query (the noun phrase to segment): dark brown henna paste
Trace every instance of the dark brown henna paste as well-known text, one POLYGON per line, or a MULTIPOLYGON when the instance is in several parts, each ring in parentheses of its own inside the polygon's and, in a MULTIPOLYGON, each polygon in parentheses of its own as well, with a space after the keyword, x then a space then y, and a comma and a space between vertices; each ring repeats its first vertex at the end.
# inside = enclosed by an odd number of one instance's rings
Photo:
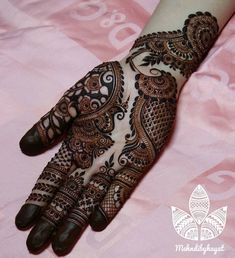
POLYGON ((115 106, 115 102, 120 104, 123 92, 123 76, 121 68, 118 62, 110 62, 108 63, 103 63, 95 68, 68 90, 66 92, 54 108, 44 116, 41 119, 37 125, 37 128, 40 134, 41 138, 45 145, 52 144, 57 135, 61 135, 65 127, 67 127, 72 120, 77 117, 82 118, 88 115, 93 118, 98 116, 100 111, 103 113, 109 110, 111 106, 115 106))
POLYGON ((174 77, 169 73, 155 69, 154 69, 158 76, 149 76, 142 74, 137 74, 135 78, 136 80, 135 86, 138 90, 139 91, 139 95, 144 95, 145 98, 149 98, 156 99, 156 98, 161 99, 162 102, 164 98, 165 99, 175 98, 177 89, 175 86, 176 85, 176 81, 174 77))
POLYGON ((85 227, 87 224, 88 219, 90 215, 94 209, 100 202, 104 197, 107 192, 112 181, 117 171, 113 168, 114 164, 113 159, 113 154, 108 161, 106 161, 104 166, 100 167, 99 172, 93 176, 92 177, 85 189, 74 208, 73 208, 68 217, 68 221, 72 222, 77 225, 81 228, 85 227))
MULTIPOLYGON (((68 219, 80 227, 84 227, 94 207, 105 197, 101 204, 107 222, 112 219, 126 200, 143 175, 151 166, 165 144, 173 126, 176 110, 176 101, 177 87, 175 78, 168 72, 154 68, 153 65, 164 64, 174 70, 179 70, 182 75, 188 78, 196 69, 205 56, 216 39, 218 34, 218 26, 216 20, 211 14, 199 12, 188 17, 182 30, 170 32, 163 32, 155 33, 141 37, 135 43, 130 56, 127 61, 134 72, 135 86, 139 95, 135 99, 130 117, 130 124, 131 134, 126 136, 126 143, 118 160, 122 167, 118 172, 114 171, 112 175, 100 172, 93 176, 80 198, 79 196, 83 188, 83 177, 79 175, 73 178, 69 177, 52 202, 47 208, 43 216, 47 220, 54 225, 58 224, 74 205, 75 201, 79 198, 78 202, 69 215, 68 219), (133 59, 138 56, 145 52, 141 65, 143 69, 139 69, 133 59), (143 74, 145 67, 148 72, 143 74)), ((123 119, 128 105, 122 101, 124 83, 122 69, 118 62, 110 62, 98 66, 67 91, 53 110, 43 117, 37 126, 45 145, 52 143, 55 137, 62 134, 63 129, 67 126, 70 121, 74 120, 63 148, 51 161, 50 165, 54 165, 67 173, 72 166, 83 170, 92 166, 94 159, 102 154, 113 145, 112 132, 115 126, 115 119, 123 119)), ((29 200, 37 199, 45 205, 56 190, 63 180, 62 175, 55 187, 50 188, 50 183, 38 182, 29 200), (37 196, 38 191, 41 195, 37 196), (45 199, 43 195, 45 191, 45 199)), ((112 171, 111 166, 106 164, 106 171, 112 171)))
POLYGON ((71 133, 66 141, 69 148, 73 154, 73 159, 75 163, 76 167, 84 169, 91 167, 93 163, 93 159, 101 155, 112 146, 114 142, 111 137, 111 133, 114 128, 114 123, 115 117, 120 120, 124 118, 124 115, 126 111, 126 103, 120 104, 110 108, 106 113, 97 114, 97 117, 91 119, 90 117, 82 119, 77 119, 72 127, 71 133))
POLYGON ((68 214, 68 212, 73 206, 76 202, 84 186, 84 179, 83 177, 85 173, 85 171, 80 171, 82 172, 76 172, 72 174, 66 179, 64 183, 59 189, 59 190, 54 197, 52 201, 47 207, 42 217, 43 218, 50 222, 51 224, 56 225, 60 222, 62 218, 68 214))
POLYGON ((173 126, 176 112, 176 95, 177 85, 175 80, 170 74, 163 71, 159 71, 159 78, 149 78, 144 75, 136 75, 136 86, 139 90, 140 96, 136 98, 130 117, 131 135, 126 135, 126 144, 119 158, 119 164, 124 167, 119 171, 106 196, 101 205, 102 212, 106 217, 106 221, 110 221, 122 206, 146 171, 151 166, 165 144, 168 137, 173 126), (145 84, 143 78, 147 78, 146 80, 152 82, 145 84))
POLYGON ((169 73, 152 67, 161 63, 167 65, 174 70, 179 70, 182 75, 188 77, 196 70, 198 66, 210 49, 210 48, 217 38, 219 29, 217 23, 216 18, 209 13, 198 12, 189 16, 182 30, 167 32, 162 32, 146 35, 136 40, 129 57, 126 61, 136 74, 135 79, 136 81, 135 86, 138 90, 139 95, 135 100, 133 108, 130 116, 131 134, 126 136, 126 144, 119 158, 119 163, 124 167, 118 173, 107 194, 101 204, 100 211, 105 217, 105 221, 110 221, 115 215, 124 203, 146 170, 150 168, 154 161, 159 155, 161 150, 166 143, 168 137, 173 126, 176 112, 176 100, 177 86, 175 78, 169 73), (143 61, 139 65, 147 68, 141 69, 135 64, 134 58, 144 53, 143 61), (142 70, 148 70, 148 75, 141 73, 142 70))
POLYGON ((196 14, 191 14, 185 22, 182 30, 154 33, 146 35, 137 39, 132 49, 133 53, 126 62, 130 63, 134 70, 132 61, 134 57, 144 52, 150 52, 143 60, 142 66, 151 66, 162 62, 166 65, 175 70, 180 70, 181 74, 187 78, 195 71, 214 43, 218 35, 219 29, 216 18, 207 12, 203 13, 198 11, 196 14))
POLYGON ((61 185, 65 178, 67 173, 66 169, 61 168, 63 167, 56 166, 58 165, 48 163, 48 164, 45 168, 42 173, 39 177, 31 193, 26 201, 26 203, 36 204, 37 205, 41 206, 45 206, 50 202, 54 195, 56 191, 61 185))
MULTIPOLYGON (((47 174, 47 179, 42 182, 41 177, 44 177, 45 171, 40 177, 26 203, 38 204, 40 206, 45 206, 50 203, 45 210, 42 217, 47 220, 50 224, 57 225, 73 206, 76 202, 83 189, 85 171, 83 170, 91 167, 94 159, 101 155, 113 145, 112 132, 115 126, 115 119, 120 120, 124 118, 127 107, 127 102, 122 103, 124 81, 121 67, 117 61, 112 63, 106 63, 101 65, 83 79, 84 84, 80 81, 76 87, 74 85, 74 91, 69 90, 67 94, 72 98, 76 99, 80 114, 74 121, 72 126, 66 138, 59 151, 48 165, 55 166, 63 171, 65 176, 60 178, 59 183, 53 185, 54 174, 47 174), (87 95, 83 92, 84 90, 87 91, 87 95), (71 172, 76 168, 76 172, 71 172), (93 98, 90 97, 93 93, 93 98)), ((100 179, 99 174, 94 178, 96 186, 100 179)), ((88 186, 91 187, 91 181, 88 186)))
MULTIPOLYGON (((63 175, 67 175, 71 167, 83 169, 91 167, 95 158, 101 155, 115 143, 112 139, 112 134, 115 124, 115 119, 120 120, 124 118, 127 107, 127 103, 122 103, 124 82, 122 69, 118 62, 104 63, 96 68, 86 76, 64 95, 70 96, 70 103, 76 104, 77 110, 81 113, 74 122, 66 138, 59 151, 49 163, 49 167, 56 167, 56 170, 63 171, 63 175), (85 97, 84 91, 87 92, 85 97), (87 97, 90 100, 87 102, 87 97)), ((49 203, 55 192, 58 189, 65 177, 60 176, 58 184, 53 183, 55 176, 52 172, 48 175, 48 167, 46 167, 36 184, 27 202, 44 206, 49 203)), ((57 197, 62 201, 62 197, 57 197)), ((55 204, 56 208, 59 205, 55 204)))

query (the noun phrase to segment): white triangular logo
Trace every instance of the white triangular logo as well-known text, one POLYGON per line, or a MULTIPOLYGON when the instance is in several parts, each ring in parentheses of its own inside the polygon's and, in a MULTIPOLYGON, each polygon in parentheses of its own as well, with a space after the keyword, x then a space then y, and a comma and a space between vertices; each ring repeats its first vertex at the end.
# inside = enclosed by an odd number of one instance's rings
POLYGON ((201 240, 201 241, 213 239, 220 235, 224 228, 226 223, 227 207, 223 207, 214 211, 208 215, 210 204, 209 198, 204 188, 199 184, 193 191, 190 197, 189 202, 189 208, 190 214, 176 207, 171 206, 172 215, 172 219, 173 225, 177 233, 182 237, 186 239, 193 240, 201 240))

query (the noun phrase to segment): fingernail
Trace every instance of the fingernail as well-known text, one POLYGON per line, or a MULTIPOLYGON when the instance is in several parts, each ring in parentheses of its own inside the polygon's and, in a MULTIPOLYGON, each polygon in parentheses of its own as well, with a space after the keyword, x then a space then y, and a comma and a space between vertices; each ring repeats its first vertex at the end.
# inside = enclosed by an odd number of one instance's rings
POLYGON ((22 152, 27 155, 31 156, 36 155, 42 153, 45 148, 41 140, 41 138, 37 129, 36 125, 34 125, 21 139, 19 144, 22 152))
POLYGON ((45 249, 49 244, 49 241, 54 230, 55 230, 55 226, 43 219, 41 219, 35 226, 31 231, 28 237, 26 242, 28 249, 31 253, 39 253, 45 249))
POLYGON ((55 253, 59 256, 63 256, 69 253, 72 249, 80 237, 85 228, 86 227, 80 227, 76 224, 72 222, 68 221, 65 221, 60 227, 56 233, 56 234, 52 242, 52 247, 55 253))
POLYGON ((102 209, 100 208, 102 207, 96 207, 89 219, 89 223, 93 230, 98 232, 104 230, 107 226, 109 223, 109 222, 102 209))
POLYGON ((33 204, 24 204, 16 216, 15 220, 15 224, 18 229, 23 230, 29 229, 35 222, 36 219, 40 216, 41 212, 41 207, 37 205, 33 204))

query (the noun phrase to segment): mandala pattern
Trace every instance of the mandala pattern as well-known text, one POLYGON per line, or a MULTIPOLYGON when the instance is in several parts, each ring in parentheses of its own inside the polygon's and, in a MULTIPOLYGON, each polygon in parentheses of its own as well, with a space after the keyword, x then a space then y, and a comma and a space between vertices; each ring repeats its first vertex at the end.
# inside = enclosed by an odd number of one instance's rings
POLYGON ((198 11, 196 14, 191 14, 185 22, 182 30, 154 33, 146 35, 137 39, 132 49, 133 53, 127 61, 133 68, 133 58, 144 52, 150 52, 144 59, 142 65, 145 66, 153 65, 162 62, 166 65, 175 70, 180 70, 181 74, 188 78, 197 68, 217 38, 219 29, 216 18, 207 12, 203 13, 198 11))
POLYGON ((165 99, 174 98, 176 95, 176 89, 175 84, 176 86, 176 81, 174 77, 169 73, 155 69, 158 73, 160 75, 156 76, 149 76, 142 74, 137 74, 135 80, 136 78, 136 83, 135 85, 138 90, 140 95, 144 94, 145 96, 146 97, 162 99, 167 98, 165 99))

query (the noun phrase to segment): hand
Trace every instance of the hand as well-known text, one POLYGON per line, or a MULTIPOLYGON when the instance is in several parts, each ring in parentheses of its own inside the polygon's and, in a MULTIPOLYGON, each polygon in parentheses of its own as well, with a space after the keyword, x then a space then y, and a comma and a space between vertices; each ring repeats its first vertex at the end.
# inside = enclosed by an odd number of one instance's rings
POLYGON ((60 149, 44 169, 25 204, 21 209, 16 218, 16 224, 19 229, 26 229, 33 225, 37 218, 41 217, 30 233, 27 242, 28 247, 31 252, 37 252, 45 247, 56 228, 57 230, 53 243, 53 247, 56 253, 61 254, 69 251, 88 223, 88 219, 92 213, 91 225, 96 230, 102 230, 116 214, 144 173, 152 164, 156 156, 164 144, 174 121, 176 100, 176 83, 173 77, 163 71, 158 71, 158 77, 151 77, 134 73, 126 64, 122 65, 117 62, 103 63, 94 69, 67 91, 55 107, 48 113, 23 137, 20 144, 23 151, 28 153, 32 150, 33 154, 50 145, 65 131, 70 127, 60 149))
MULTIPOLYGON (((159 69, 159 62, 179 70, 184 76, 188 76, 195 68, 200 56, 205 55, 204 49, 195 48, 200 42, 194 41, 192 46, 199 51, 195 56, 189 38, 184 34, 186 30, 169 33, 148 35, 137 40, 129 56, 119 63, 115 62, 104 63, 95 68, 66 92, 54 108, 43 117, 26 134, 21 140, 20 145, 23 152, 31 155, 39 153, 52 145, 65 134, 65 138, 58 152, 47 165, 44 169, 26 202, 16 216, 16 224, 19 229, 27 229, 36 223, 28 236, 27 245, 30 252, 36 253, 45 248, 53 236, 52 247, 57 255, 64 255, 70 251, 89 222, 93 229, 97 231, 104 229, 116 215, 140 180, 159 155, 169 136, 174 123, 176 110, 177 84, 175 79, 169 72, 159 69), (166 44, 169 40, 173 44, 166 44)), ((190 17, 185 26, 190 27, 193 22, 197 22, 198 16, 203 22, 203 16, 208 23, 207 25, 200 21, 199 26, 211 25, 208 20, 213 24, 215 19, 208 14, 201 13, 190 17)), ((188 30, 191 36, 193 30, 188 30)))

